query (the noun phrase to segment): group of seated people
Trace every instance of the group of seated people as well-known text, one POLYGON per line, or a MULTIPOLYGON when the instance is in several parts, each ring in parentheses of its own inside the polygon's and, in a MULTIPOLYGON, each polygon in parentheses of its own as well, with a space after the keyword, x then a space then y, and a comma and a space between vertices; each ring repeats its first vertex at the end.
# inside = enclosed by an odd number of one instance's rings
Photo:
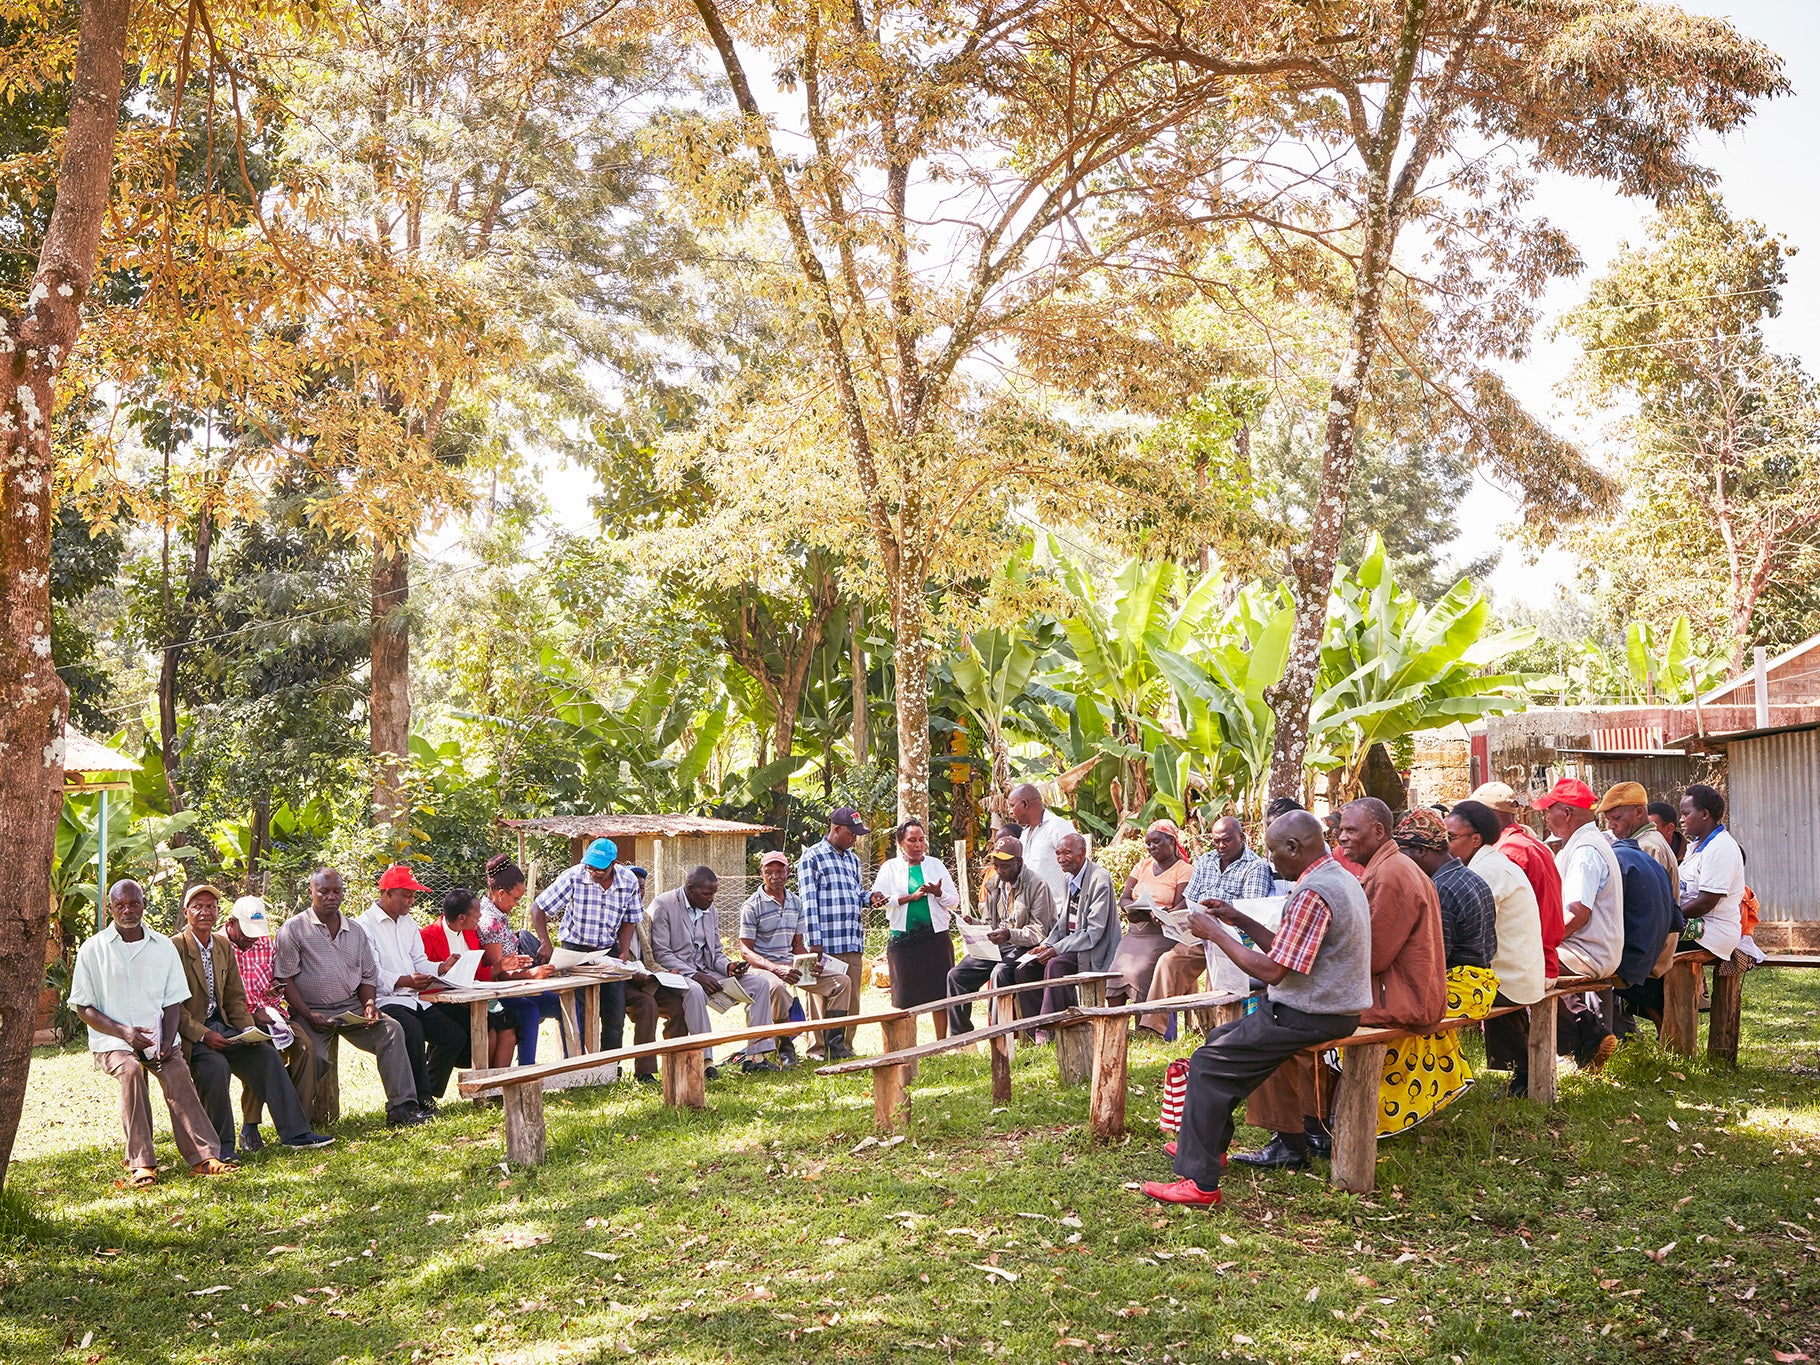
MULTIPOLYGON (((1263 1148, 1229 1157, 1256 1167, 1302 1167, 1330 1150, 1325 1104, 1334 1087, 1318 1085, 1317 1068, 1333 1065, 1320 1048, 1365 1026, 1403 1029, 1415 1035, 1388 1046, 1379 1100, 1379 1135, 1401 1132, 1452 1102, 1472 1082, 1455 1030, 1429 1032, 1445 1018, 1483 1018, 1488 1065, 1511 1073, 1510 1094, 1526 1094, 1529 1015, 1564 978, 1614 982, 1630 1008, 1662 1025, 1663 977, 1678 956, 1740 968, 1753 956, 1742 850, 1723 824, 1724 797, 1710 786, 1690 785, 1669 828, 1639 783, 1619 782, 1601 795, 1577 779, 1562 779, 1537 799, 1554 850, 1521 822, 1522 802, 1508 785, 1490 782, 1450 809, 1418 808, 1396 815, 1376 798, 1353 801, 1323 823, 1291 801, 1272 809, 1267 826, 1268 871, 1288 897, 1272 927, 1238 910, 1216 879, 1241 869, 1229 836, 1184 875, 1185 855, 1173 826, 1151 828, 1150 854, 1128 882, 1163 908, 1193 907, 1191 931, 1265 988, 1251 1012, 1212 1033, 1192 1055, 1179 1137, 1166 1145, 1177 1180, 1144 1184, 1144 1193, 1162 1202, 1215 1206, 1240 1103, 1249 1122, 1274 1134, 1263 1148)), ((1593 992, 1556 995, 1558 1050, 1589 1072, 1601 1069, 1620 1045, 1593 992)), ((1208 958, 1198 947, 1156 951, 1147 978, 1142 960, 1119 984, 1133 999, 1190 988, 1208 958)), ((1243 873, 1251 896, 1264 880, 1243 873)))

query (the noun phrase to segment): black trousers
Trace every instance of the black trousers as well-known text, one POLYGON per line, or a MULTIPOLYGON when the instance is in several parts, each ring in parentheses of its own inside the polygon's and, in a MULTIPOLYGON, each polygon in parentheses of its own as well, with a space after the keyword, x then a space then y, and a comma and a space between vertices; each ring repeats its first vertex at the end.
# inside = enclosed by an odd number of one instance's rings
MULTIPOLYGON (((1488 1066, 1492 1069, 1512 1071, 1515 1077, 1526 1076, 1528 1064, 1529 1013, 1526 1009, 1485 1020, 1483 1027, 1488 1066)), ((1501 993, 1495 999, 1495 1004, 1501 1007, 1510 1003, 1501 993)))
MULTIPOLYGON (((253 1094, 270 1109, 280 1141, 293 1141, 311 1130, 299 1101, 283 1057, 271 1043, 233 1045, 220 1053, 199 1042, 191 1048, 190 1070, 209 1122, 215 1128, 224 1158, 235 1152, 237 1131, 229 1077, 237 1077, 245 1090, 253 1094)), ((232 1031, 218 1015, 207 1021, 207 1027, 225 1035, 232 1031)))
MULTIPOLYGON (((1047 986, 1041 994, 1039 1013, 1049 1013, 1071 1008, 1077 1003, 1078 996, 1075 986, 1047 986)), ((1047 963, 1043 975, 1046 981, 1076 974, 1078 959, 1074 954, 1059 954, 1047 963)))
POLYGON ((434 1004, 420 1009, 394 1004, 382 1006, 382 1013, 396 1021, 404 1032, 418 1103, 424 1105, 444 1094, 454 1069, 472 1064, 466 1009, 434 1004))
POLYGON ((1557 1055, 1572 1055, 1582 1067, 1594 1058, 1603 1039, 1612 1032, 1596 1010, 1587 1003, 1583 995, 1568 995, 1557 998, 1557 1055))
MULTIPOLYGON (((969 994, 985 987, 989 983, 994 988, 1013 984, 1013 973, 1017 965, 1016 960, 993 962, 968 956, 961 959, 949 972, 947 978, 947 994, 952 995, 969 994)), ((949 1006, 951 1032, 956 1033, 972 1032, 972 1004, 968 1003, 949 1006)))
MULTIPOLYGON (((683 1017, 683 994, 648 979, 603 981, 599 990, 602 1051, 614 1051, 624 1046, 624 1024, 629 1016, 634 1025, 633 1044, 637 1046, 656 1041, 659 1018, 665 1020, 665 1038, 687 1036, 687 1027, 683 1017)), ((655 1056, 636 1059, 634 1070, 637 1075, 656 1075, 659 1065, 655 1056)), ((563 941, 560 946, 576 951, 591 952, 601 949, 563 941)))
POLYGON ((1266 999, 1255 1012, 1216 1030, 1192 1053, 1174 1171, 1207 1191, 1219 1187, 1221 1157, 1229 1147, 1235 1128, 1233 1115, 1239 1105, 1284 1062, 1304 1048, 1350 1035, 1357 1027, 1359 1015, 1312 1015, 1266 999))

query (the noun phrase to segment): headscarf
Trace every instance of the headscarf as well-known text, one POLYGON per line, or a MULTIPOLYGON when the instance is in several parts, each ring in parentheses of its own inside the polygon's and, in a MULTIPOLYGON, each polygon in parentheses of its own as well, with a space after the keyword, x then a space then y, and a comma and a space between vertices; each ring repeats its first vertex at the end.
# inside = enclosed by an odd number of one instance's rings
POLYGON ((1146 828, 1146 837, 1159 832, 1167 835, 1174 844, 1181 859, 1191 861, 1191 856, 1186 846, 1178 826, 1172 821, 1165 818, 1154 821, 1146 828))
POLYGON ((1436 811, 1425 807, 1408 810, 1396 822, 1392 836, 1399 847, 1445 853, 1448 849, 1449 839, 1443 819, 1436 811))

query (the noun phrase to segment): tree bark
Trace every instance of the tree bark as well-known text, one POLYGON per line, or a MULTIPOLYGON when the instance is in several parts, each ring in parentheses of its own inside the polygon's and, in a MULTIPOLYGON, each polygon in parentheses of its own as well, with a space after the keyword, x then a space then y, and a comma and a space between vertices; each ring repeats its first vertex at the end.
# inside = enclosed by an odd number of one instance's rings
POLYGON ((911 584, 889 581, 893 635, 897 645, 894 658, 898 746, 897 767, 897 819, 900 824, 909 818, 928 821, 930 757, 928 707, 931 654, 924 637, 925 606, 921 581, 911 584))
MULTIPOLYGON (((213 517, 206 501, 199 514, 191 567, 181 612, 167 612, 165 626, 167 636, 162 655, 157 690, 160 732, 160 751, 173 814, 186 808, 181 776, 181 757, 178 746, 177 683, 181 659, 194 628, 196 604, 206 580, 212 552, 213 517)), ((177 844, 185 841, 183 831, 172 838, 177 844)))
POLYGON ((852 688, 852 751, 855 765, 864 767, 869 761, 869 682, 868 665, 863 643, 864 621, 864 606, 856 601, 851 612, 849 641, 852 688))
POLYGON ((0 881, 0 1182, 9 1164, 28 1078, 51 908, 49 890, 63 782, 63 731, 67 694, 51 660, 49 574, 51 550, 53 461, 50 429, 55 382, 81 331, 80 307, 92 284, 109 196, 122 86, 129 6, 125 0, 85 0, 81 6, 69 117, 50 220, 23 312, 0 314, 0 362, 6 373, 0 419, 0 673, 6 705, 0 708, 0 845, 6 849, 9 875, 0 881))
POLYGON ((410 722, 408 598, 409 594, 409 548, 375 547, 372 572, 370 750, 375 759, 373 802, 378 817, 387 824, 397 824, 405 814, 404 797, 399 785, 399 765, 407 754, 410 722))

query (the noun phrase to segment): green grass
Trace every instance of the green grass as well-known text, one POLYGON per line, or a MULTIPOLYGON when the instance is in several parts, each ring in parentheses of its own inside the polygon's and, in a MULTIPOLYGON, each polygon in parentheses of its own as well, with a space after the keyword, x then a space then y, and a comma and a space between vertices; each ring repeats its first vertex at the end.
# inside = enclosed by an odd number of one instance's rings
POLYGON ((392 1134, 379 1123, 365 1059, 351 1069, 340 1143, 321 1157, 266 1152, 231 1179, 202 1182, 178 1174, 148 1193, 120 1192, 112 1085, 75 1052, 36 1061, 27 1130, 0 1217, 0 1358, 23 1362, 168 1361, 276 1365, 379 1361, 848 1361, 1765 1362, 1820 1350, 1820 973, 1766 972, 1747 982, 1744 1067, 1735 1074, 1631 1044, 1601 1078, 1567 1075, 1555 1110, 1499 1100, 1494 1078, 1428 1126, 1382 1147, 1376 1195, 1340 1196, 1306 1174, 1233 1175, 1224 1213, 1158 1210, 1126 1185, 1167 1172, 1154 1125, 1162 1065, 1185 1046, 1134 1047, 1129 1140, 1105 1149, 1084 1139, 1085 1093, 1058 1088, 1048 1052, 1019 1051, 1010 1109, 994 1113, 983 1055, 927 1062, 914 1087, 911 1140, 857 1151, 872 1112, 864 1078, 729 1077, 711 1084, 708 1111, 681 1115, 629 1086, 548 1096, 550 1161, 535 1170, 504 1170, 497 1111, 458 1106, 428 1129, 392 1134))

